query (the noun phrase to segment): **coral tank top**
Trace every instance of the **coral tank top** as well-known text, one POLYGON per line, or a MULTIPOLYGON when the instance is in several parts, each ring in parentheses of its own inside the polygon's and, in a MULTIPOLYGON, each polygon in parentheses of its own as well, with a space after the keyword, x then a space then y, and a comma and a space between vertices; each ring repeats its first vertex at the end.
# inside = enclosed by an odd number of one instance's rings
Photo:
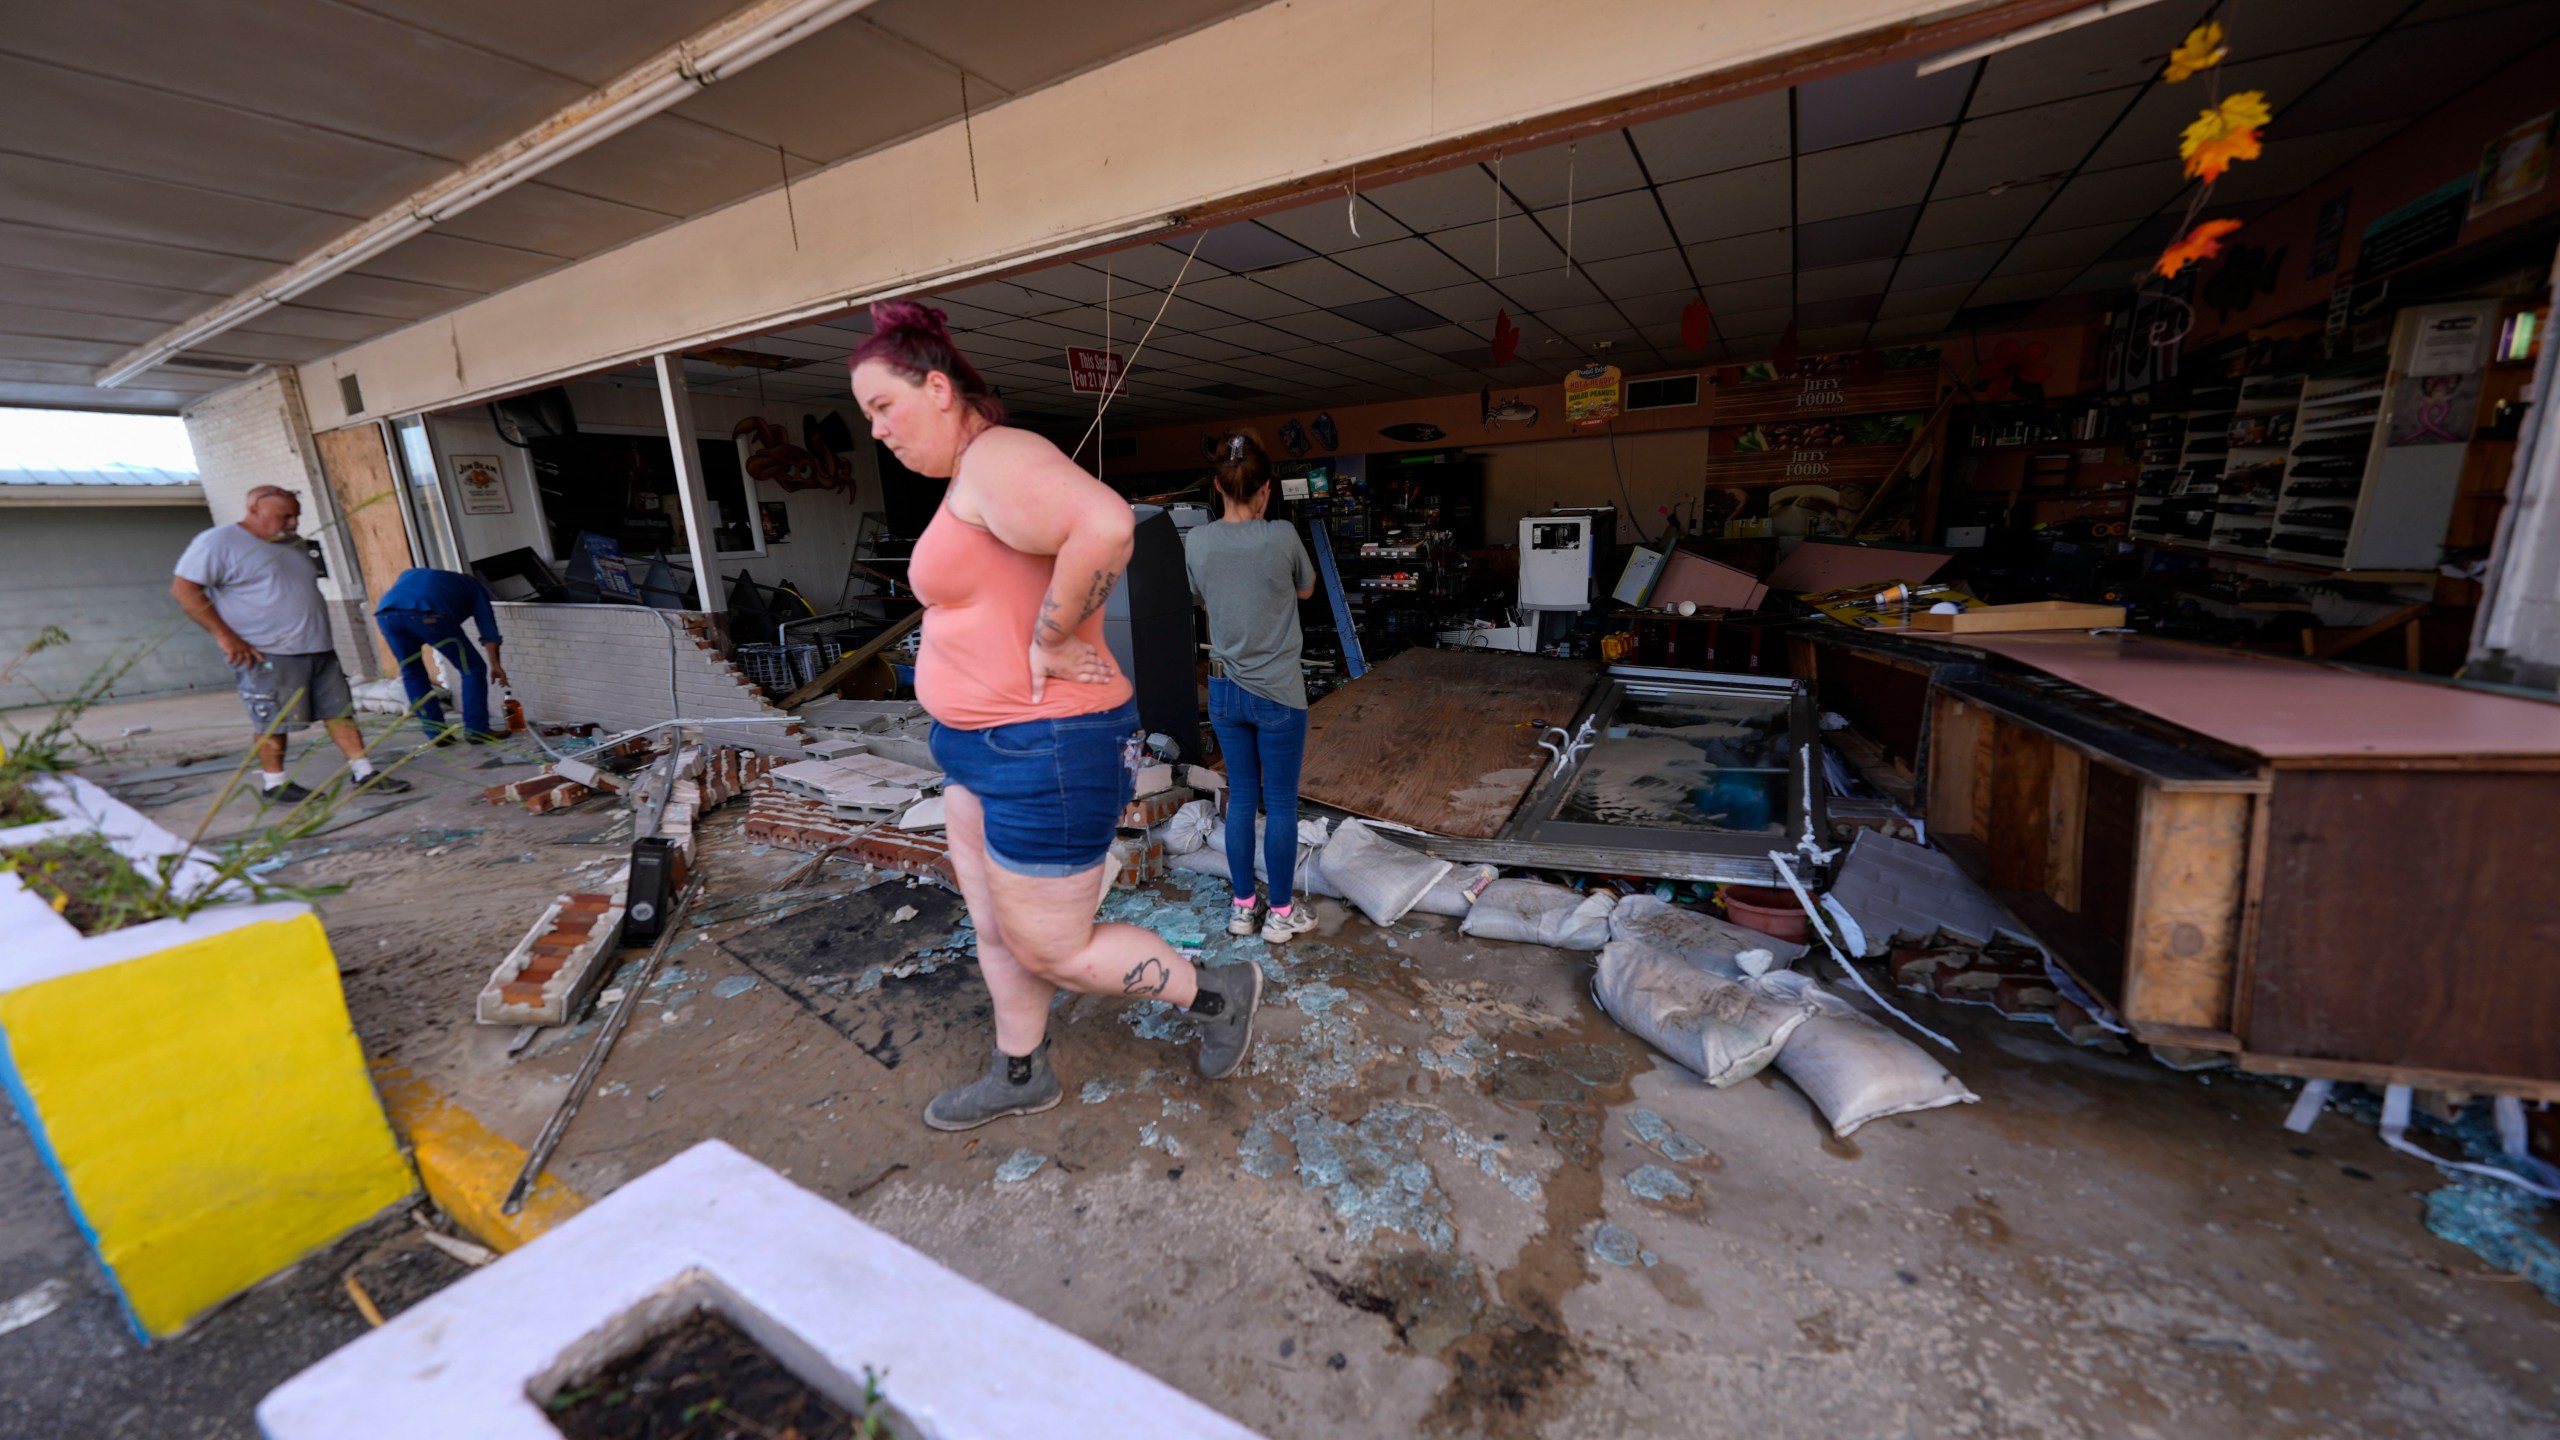
MULTIPOLYGON (((1071 717, 1108 711, 1128 702, 1134 692, 1125 674, 1101 685, 1051 678, 1038 705, 1031 702, 1029 656, 1035 622, 1052 580, 1055 557, 1017 552, 985 529, 958 518, 946 504, 939 509, 912 552, 908 580, 926 609, 915 679, 917 699, 937 722, 959 729, 980 730, 1033 720, 1071 717)), ((1076 632, 1086 641, 1105 650, 1104 614, 1098 610, 1076 632)))

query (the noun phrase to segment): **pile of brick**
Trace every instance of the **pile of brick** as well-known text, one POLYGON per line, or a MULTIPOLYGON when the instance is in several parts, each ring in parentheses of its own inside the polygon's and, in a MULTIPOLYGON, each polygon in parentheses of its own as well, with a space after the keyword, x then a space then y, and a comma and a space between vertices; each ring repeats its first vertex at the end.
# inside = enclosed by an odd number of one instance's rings
POLYGON ((623 919, 629 872, 627 866, 613 879, 607 892, 567 893, 554 901, 495 970, 477 998, 476 1019, 487 1024, 562 1024, 601 972, 600 960, 616 948, 623 919))
POLYGON ((544 813, 580 803, 595 793, 594 789, 555 772, 546 770, 536 775, 484 790, 484 799, 493 804, 520 803, 533 813, 544 813))
POLYGON ((1941 931, 1924 942, 1896 941, 1887 964, 1895 984, 1907 992, 1932 995, 1946 1002, 1991 1006, 2006 1019, 2052 1023, 2075 1041, 2084 1045, 2100 1043, 2109 1033, 2084 1009, 2062 994, 2049 976, 2042 953, 2034 947, 2001 938, 1982 944, 1941 931))
POLYGON ((750 792, 748 815, 743 829, 750 840, 792 849, 812 852, 845 845, 874 828, 873 823, 838 816, 832 806, 767 785, 759 785, 750 792))

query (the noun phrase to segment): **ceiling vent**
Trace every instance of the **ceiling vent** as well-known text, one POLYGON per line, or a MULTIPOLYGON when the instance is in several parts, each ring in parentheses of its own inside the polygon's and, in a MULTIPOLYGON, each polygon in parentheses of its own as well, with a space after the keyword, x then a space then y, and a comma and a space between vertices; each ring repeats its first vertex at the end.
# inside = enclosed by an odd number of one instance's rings
POLYGON ((337 377, 344 411, 350 419, 364 412, 364 403, 358 379, 353 373, 337 377))
POLYGON ((1692 374, 1632 381, 1626 385, 1624 409, 1629 412, 1693 406, 1699 402, 1699 378, 1692 374))

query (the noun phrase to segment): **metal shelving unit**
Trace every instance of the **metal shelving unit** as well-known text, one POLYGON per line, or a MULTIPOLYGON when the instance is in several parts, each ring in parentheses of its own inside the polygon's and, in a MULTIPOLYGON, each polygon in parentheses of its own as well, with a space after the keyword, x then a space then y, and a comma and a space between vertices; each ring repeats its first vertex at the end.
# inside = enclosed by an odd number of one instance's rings
POLYGON ((2226 433, 2228 446, 2207 548, 2210 553, 2257 557, 2266 555, 2306 377, 2297 372, 2244 378, 2226 433))

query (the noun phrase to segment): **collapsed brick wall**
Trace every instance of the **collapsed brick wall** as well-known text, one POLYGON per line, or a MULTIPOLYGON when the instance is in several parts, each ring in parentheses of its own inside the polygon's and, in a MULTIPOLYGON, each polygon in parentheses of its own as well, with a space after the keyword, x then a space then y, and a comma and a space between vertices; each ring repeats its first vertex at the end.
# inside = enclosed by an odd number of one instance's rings
POLYGON ((266 371, 206 396, 186 408, 183 417, 213 525, 234 524, 245 516, 247 492, 264 484, 292 490, 303 503, 302 534, 319 540, 327 573, 321 582, 336 653, 353 679, 375 678, 381 668, 360 584, 356 583, 353 550, 342 530, 330 524, 337 511, 321 471, 297 385, 287 372, 266 371))
MULTIPOLYGON (((786 716, 720 652, 709 616, 617 605, 559 605, 501 602, 494 608, 505 639, 502 653, 515 691, 533 721, 547 723, 595 722, 617 732, 676 717, 711 720, 786 716), (671 656, 669 620, 675 622, 671 656)), ((710 724, 703 726, 704 741, 792 759, 800 758, 797 723, 710 724)))

